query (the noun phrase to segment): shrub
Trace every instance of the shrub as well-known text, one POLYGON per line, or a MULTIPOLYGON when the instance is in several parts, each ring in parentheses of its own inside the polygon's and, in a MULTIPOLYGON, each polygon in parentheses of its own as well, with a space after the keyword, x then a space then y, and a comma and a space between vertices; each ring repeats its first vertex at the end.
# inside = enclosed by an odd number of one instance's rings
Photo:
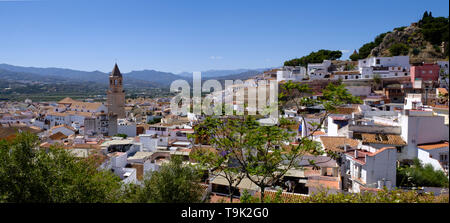
POLYGON ((409 47, 406 45, 402 43, 396 43, 390 46, 389 50, 392 56, 407 55, 409 51, 409 47))
POLYGON ((398 168, 397 171, 397 185, 405 187, 421 187, 425 186, 434 187, 444 187, 448 188, 449 182, 447 177, 444 172, 436 170, 435 171, 431 165, 423 165, 419 159, 415 159, 413 165, 409 166, 406 165, 398 168))

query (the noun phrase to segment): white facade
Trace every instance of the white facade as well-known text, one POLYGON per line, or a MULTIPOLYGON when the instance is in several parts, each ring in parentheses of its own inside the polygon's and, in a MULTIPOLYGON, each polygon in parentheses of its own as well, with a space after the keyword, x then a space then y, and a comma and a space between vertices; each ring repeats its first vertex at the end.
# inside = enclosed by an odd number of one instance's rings
POLYGON ((298 67, 290 67, 286 66, 281 69, 277 71, 277 82, 284 81, 290 81, 288 80, 295 81, 300 81, 304 79, 305 78, 306 70, 304 67, 296 66, 298 67))
POLYGON ((135 137, 136 135, 136 130, 137 128, 135 123, 131 123, 123 122, 121 119, 118 123, 117 129, 117 133, 120 134, 125 134, 129 137, 135 137))
POLYGON ((430 149, 421 148, 421 146, 418 147, 418 159, 421 160, 424 165, 428 164, 432 165, 435 170, 439 170, 443 171, 448 174, 449 149, 448 144, 441 146, 443 147, 430 149))
POLYGON ((139 135, 139 136, 141 144, 142 145, 140 150, 142 151, 155 152, 157 149, 159 139, 155 137, 153 136, 155 135, 144 134, 143 134, 139 135))
POLYGON ((372 79, 376 75, 382 78, 387 78, 404 77, 410 75, 410 71, 409 56, 395 56, 393 57, 372 57, 364 59, 358 60, 358 68, 361 74, 361 79, 372 79))
POLYGON ((409 58, 409 56, 394 56, 392 57, 371 57, 364 59, 358 60, 358 65, 359 69, 366 67, 410 67, 409 58))
POLYGON ((345 153, 345 162, 344 167, 350 175, 350 179, 352 180, 352 187, 351 191, 358 194, 361 190, 361 187, 382 189, 384 186, 388 189, 394 188, 396 184, 396 162, 397 158, 396 149, 391 147, 386 147, 374 153, 369 151, 355 150, 345 153))
POLYGON ((330 72, 328 71, 330 66, 331 66, 331 60, 323 60, 323 62, 321 63, 312 63, 308 64, 307 74, 309 79, 312 80, 322 79, 326 78, 330 78, 330 72))
POLYGON ((424 111, 424 116, 420 112, 422 111, 417 111, 416 113, 412 113, 405 115, 401 115, 401 121, 402 131, 401 136, 407 144, 406 149, 407 147, 406 156, 409 159, 413 159, 418 157, 417 145, 420 144, 433 143, 446 140, 447 142, 449 138, 449 130, 448 126, 444 124, 444 117, 438 116, 429 115, 429 112, 424 111))

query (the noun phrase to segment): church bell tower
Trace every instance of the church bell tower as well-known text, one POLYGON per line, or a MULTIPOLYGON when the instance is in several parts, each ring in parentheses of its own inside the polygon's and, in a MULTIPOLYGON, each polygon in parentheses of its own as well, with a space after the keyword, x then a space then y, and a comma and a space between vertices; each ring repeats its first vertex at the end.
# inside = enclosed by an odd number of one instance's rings
POLYGON ((109 89, 107 92, 107 101, 108 113, 117 115, 117 118, 126 118, 125 115, 125 93, 123 89, 123 78, 117 65, 116 63, 114 67, 114 68, 109 77, 109 89))

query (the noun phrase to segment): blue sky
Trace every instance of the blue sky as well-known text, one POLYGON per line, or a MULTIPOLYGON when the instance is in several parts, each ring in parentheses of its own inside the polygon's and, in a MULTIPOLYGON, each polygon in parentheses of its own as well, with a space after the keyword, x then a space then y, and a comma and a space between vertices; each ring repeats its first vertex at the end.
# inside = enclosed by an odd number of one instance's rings
POLYGON ((432 11, 434 16, 449 16, 449 4, 448 0, 370 1, 294 1, 281 0, 273 1, 239 0, 196 0, 184 1, 92 0, 88 1, 58 0, 32 1, 0 0, 0 63, 27 66, 68 68, 89 71, 97 70, 110 72, 116 60, 123 73, 133 70, 152 69, 171 72, 198 71, 213 69, 260 68, 280 66, 286 60, 304 55, 320 49, 344 50, 343 59, 347 59, 350 53, 365 43, 373 40, 376 35, 419 20, 425 10, 432 11))

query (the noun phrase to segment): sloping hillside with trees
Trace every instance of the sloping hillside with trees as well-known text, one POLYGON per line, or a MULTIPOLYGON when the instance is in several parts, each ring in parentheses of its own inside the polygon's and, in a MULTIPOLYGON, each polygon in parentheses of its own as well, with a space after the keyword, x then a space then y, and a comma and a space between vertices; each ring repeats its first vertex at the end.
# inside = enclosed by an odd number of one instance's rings
POLYGON ((449 54, 448 44, 449 42, 449 18, 441 17, 433 17, 431 12, 426 11, 420 21, 413 23, 409 26, 400 27, 396 28, 392 31, 380 34, 371 42, 365 44, 356 52, 350 56, 350 59, 354 61, 372 56, 393 56, 406 55, 410 56, 412 63, 419 62, 430 62, 435 60, 448 58, 449 54))

